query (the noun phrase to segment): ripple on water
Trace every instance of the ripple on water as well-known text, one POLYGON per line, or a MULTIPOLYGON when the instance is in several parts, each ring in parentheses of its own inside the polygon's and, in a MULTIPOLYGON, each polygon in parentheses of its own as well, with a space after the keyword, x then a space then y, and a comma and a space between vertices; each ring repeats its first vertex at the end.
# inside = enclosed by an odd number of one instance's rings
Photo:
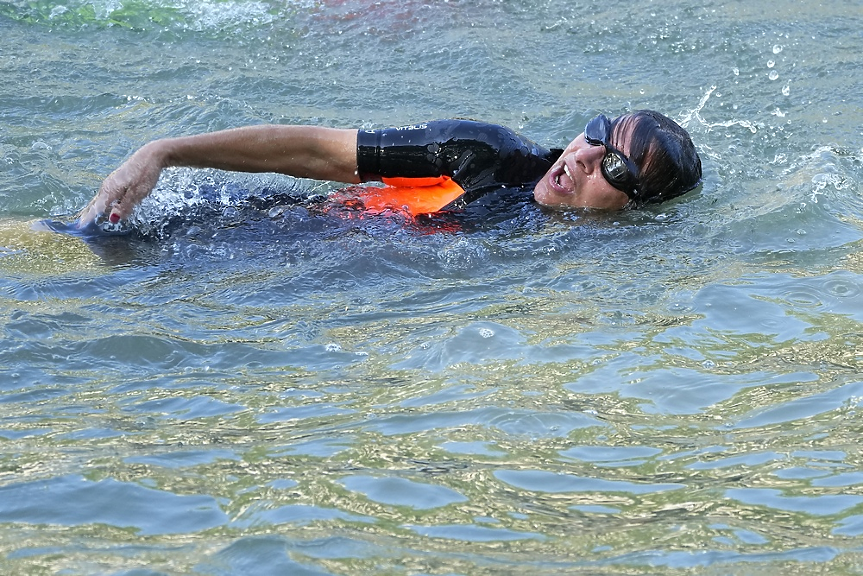
POLYGON ((545 438, 554 437, 566 437, 575 430, 597 426, 601 427, 605 424, 596 418, 579 412, 545 412, 517 409, 509 409, 491 406, 457 412, 441 411, 424 414, 401 414, 379 417, 363 426, 386 435, 410 434, 438 429, 456 428, 466 426, 481 426, 497 429, 505 433, 525 437, 545 438))
POLYGON ((456 491, 449 488, 409 480, 402 478, 391 478, 371 476, 354 475, 341 478, 340 483, 347 489, 361 494, 372 501, 383 504, 408 507, 423 510, 437 508, 468 501, 466 497, 456 491))
POLYGON ((638 1, 593 11, 567 1, 272 0, 42 0, 0 2, 5 84, 0 165, 0 233, 0 406, 0 513, 8 572, 237 574, 574 572, 623 573, 850 571, 863 528, 859 465, 861 244, 863 237, 859 88, 860 25, 843 2, 702 3, 638 1), (35 232, 20 221, 74 213, 132 149, 153 138, 261 122, 373 127, 457 115, 503 122, 548 145, 565 145, 596 112, 614 114, 641 107, 661 109, 688 125, 704 161, 705 183, 696 193, 657 208, 614 215, 550 215, 525 201, 509 211, 494 203, 408 229, 399 221, 315 217, 296 200, 336 190, 280 177, 242 177, 209 171, 167 171, 150 202, 135 215, 132 235, 100 239, 35 232), (260 208, 249 196, 279 199, 260 208))
POLYGON ((814 516, 832 516, 843 512, 863 503, 863 496, 853 495, 828 495, 803 496, 785 495, 782 490, 774 489, 748 488, 737 488, 724 491, 727 497, 749 505, 769 508, 789 512, 799 512, 814 516))
POLYGON ((193 467, 225 460, 239 460, 240 456, 233 451, 225 449, 212 449, 208 450, 185 450, 167 451, 163 453, 154 453, 150 455, 128 457, 123 460, 130 464, 144 464, 166 468, 179 469, 193 467))
POLYGON ((743 415, 734 424, 734 428, 765 428, 788 422, 802 421, 848 407, 852 409, 859 405, 863 396, 863 382, 853 382, 819 394, 804 396, 767 407, 761 407, 743 415))
POLYGON ((110 478, 95 482, 76 475, 19 483, 0 487, 0 520, 7 522, 77 526, 104 524, 121 528, 131 528, 143 535, 186 534, 200 532, 226 523, 227 516, 213 497, 202 495, 181 495, 166 491, 146 488, 131 482, 121 482, 110 478))
POLYGON ((296 504, 277 506, 265 501, 259 501, 254 503, 240 513, 231 523, 232 527, 240 529, 264 526, 276 526, 285 525, 304 526, 316 523, 336 520, 353 523, 371 524, 375 522, 375 518, 346 512, 338 509, 319 506, 296 504))
POLYGON ((523 532, 502 528, 471 525, 450 524, 452 525, 419 526, 415 525, 407 525, 406 527, 421 535, 432 538, 470 542, 508 542, 524 540, 547 540, 546 536, 539 533, 523 532))

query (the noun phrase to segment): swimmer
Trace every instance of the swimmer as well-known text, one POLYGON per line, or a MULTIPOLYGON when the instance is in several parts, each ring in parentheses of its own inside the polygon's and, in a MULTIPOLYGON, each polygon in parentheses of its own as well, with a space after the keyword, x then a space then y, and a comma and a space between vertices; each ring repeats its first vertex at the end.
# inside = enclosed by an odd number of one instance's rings
POLYGON ((668 117, 646 109, 610 120, 604 115, 595 116, 565 149, 546 149, 502 126, 467 120, 439 120, 411 126, 373 130, 356 130, 297 125, 259 125, 189 136, 156 140, 143 146, 104 180, 97 194, 79 215, 77 226, 81 228, 107 220, 113 224, 128 217, 136 206, 153 190, 163 170, 168 167, 212 168, 231 171, 280 173, 295 177, 355 184, 382 182, 387 186, 355 187, 369 192, 361 197, 367 209, 404 209, 413 215, 458 209, 501 186, 531 189, 536 203, 553 209, 590 208, 606 210, 630 209, 675 198, 700 185, 701 161, 687 132, 668 117))

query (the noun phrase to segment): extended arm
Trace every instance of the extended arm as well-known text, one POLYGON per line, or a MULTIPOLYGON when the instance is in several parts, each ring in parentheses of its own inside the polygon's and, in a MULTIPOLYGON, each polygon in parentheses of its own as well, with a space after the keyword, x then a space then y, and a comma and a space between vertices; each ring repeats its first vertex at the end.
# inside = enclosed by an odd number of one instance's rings
POLYGON ((352 130, 307 126, 260 125, 234 129, 193 136, 156 140, 140 148, 122 165, 105 179, 96 195, 79 216, 79 226, 85 226, 109 212, 112 223, 128 216, 136 205, 153 190, 163 169, 169 167, 186 167, 209 168, 247 172, 275 172, 298 177, 354 183, 358 183, 356 150, 357 132, 352 130))

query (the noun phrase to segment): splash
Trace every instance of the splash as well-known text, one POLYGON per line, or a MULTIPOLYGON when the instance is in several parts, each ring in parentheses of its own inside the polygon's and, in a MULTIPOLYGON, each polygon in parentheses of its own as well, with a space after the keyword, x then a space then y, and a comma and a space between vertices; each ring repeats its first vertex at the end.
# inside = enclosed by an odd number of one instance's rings
POLYGON ((754 134, 758 131, 755 124, 747 120, 729 120, 721 122, 709 122, 702 117, 701 112, 718 86, 712 85, 702 97, 697 106, 683 117, 679 122, 682 127, 687 128, 690 122, 694 119, 707 128, 709 131, 715 128, 725 128, 733 126, 740 126, 747 129, 754 134))
POLYGON ((243 179, 241 175, 234 175, 233 179, 215 170, 199 170, 179 168, 166 170, 162 175, 155 189, 133 212, 128 221, 129 226, 145 237, 164 237, 173 225, 206 212, 212 217, 216 214, 231 210, 256 189, 263 188, 263 184, 255 185, 253 176, 243 179))
POLYGON ((0 14, 19 21, 52 26, 64 26, 76 28, 91 27, 122 27, 141 31, 152 30, 165 30, 238 34, 252 28, 268 25, 285 16, 285 10, 299 9, 310 3, 300 0, 284 4, 237 0, 229 1, 207 0, 203 1, 183 0, 70 0, 60 4, 44 0, 37 1, 0 3, 0 14))
POLYGON ((807 155, 802 156, 799 161, 793 165, 786 171, 791 177, 809 185, 809 202, 818 204, 819 198, 824 197, 833 192, 840 192, 851 187, 851 181, 840 167, 841 157, 832 146, 820 146, 807 155))

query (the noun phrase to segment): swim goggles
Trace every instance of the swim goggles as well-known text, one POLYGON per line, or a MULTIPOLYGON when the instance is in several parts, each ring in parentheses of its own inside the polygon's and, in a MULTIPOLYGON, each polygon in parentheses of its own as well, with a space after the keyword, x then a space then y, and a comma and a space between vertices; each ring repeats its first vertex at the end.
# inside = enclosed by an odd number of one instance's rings
POLYGON ((605 115, 600 114, 588 122, 584 131, 585 140, 591 145, 604 147, 606 151, 601 163, 601 170, 604 177, 609 184, 615 188, 624 192, 632 200, 637 200, 639 196, 637 189, 639 171, 636 165, 619 150, 609 144, 609 138, 611 131, 611 122, 605 115))

